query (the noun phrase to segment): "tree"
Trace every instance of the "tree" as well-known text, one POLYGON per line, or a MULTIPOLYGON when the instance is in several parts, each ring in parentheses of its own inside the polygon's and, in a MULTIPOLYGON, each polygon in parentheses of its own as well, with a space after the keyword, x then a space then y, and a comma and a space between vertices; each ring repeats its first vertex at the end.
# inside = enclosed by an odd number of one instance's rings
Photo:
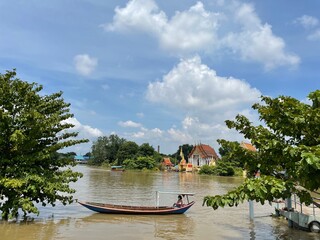
POLYGON ((92 164, 96 165, 100 165, 104 162, 109 163, 115 162, 116 161, 117 153, 120 147, 126 140, 116 135, 112 135, 108 136, 103 136, 98 138, 96 142, 93 143, 92 148, 92 156, 93 158, 91 160, 92 164))
POLYGON ((148 144, 150 143, 144 143, 140 145, 139 148, 138 155, 141 156, 153 156, 155 151, 153 147, 148 144))
POLYGON ((221 157, 218 163, 227 163, 233 166, 234 167, 239 167, 243 168, 244 167, 242 162, 238 159, 238 154, 242 155, 243 150, 238 142, 227 141, 223 139, 219 139, 216 141, 220 144, 219 153, 221 157), (238 153, 239 150, 242 153, 238 153))
POLYGON ((136 142, 129 141, 125 141, 119 148, 117 154, 117 164, 120 165, 122 164, 125 159, 134 159, 136 156, 138 152, 139 148, 138 144, 134 143, 136 142))
POLYGON ((71 194, 76 191, 69 186, 69 182, 74 182, 83 174, 74 172, 68 167, 74 163, 73 159, 69 157, 59 157, 58 150, 81 143, 89 141, 84 139, 80 140, 74 139, 79 134, 67 130, 75 126, 66 121, 73 116, 69 111, 70 104, 64 102, 61 91, 50 95, 40 95, 40 91, 44 88, 36 83, 29 83, 16 78, 16 72, 13 70, 0 75, 0 200, 0 211, 2 211, 2 218, 6 219, 17 216, 19 208, 23 211, 24 215, 28 213, 40 213, 34 203, 34 202, 54 205, 57 200, 61 201, 64 205, 73 201, 71 194))
POLYGON ((320 90, 316 90, 308 95, 311 104, 301 102, 291 97, 281 96, 273 99, 269 97, 261 96, 263 104, 254 104, 253 109, 257 110, 260 116, 260 120, 264 122, 266 126, 253 126, 245 116, 238 115, 235 121, 226 121, 227 127, 236 129, 256 147, 257 152, 251 152, 240 148, 240 146, 234 148, 233 153, 249 170, 255 170, 260 169, 261 174, 261 178, 247 178, 242 185, 222 196, 206 196, 203 203, 216 209, 225 205, 234 206, 246 200, 255 200, 264 204, 265 201, 271 201, 275 198, 288 198, 294 193, 298 195, 302 203, 310 204, 312 200, 310 192, 315 191, 320 188, 320 106, 320 90))
POLYGON ((139 169, 150 169, 154 168, 156 163, 155 164, 155 160, 151 157, 139 157, 135 160, 136 168, 139 169))
POLYGON ((184 143, 181 147, 180 145, 178 149, 174 154, 170 155, 174 158, 178 159, 179 162, 182 159, 180 155, 180 149, 182 146, 182 151, 185 159, 187 160, 189 155, 193 148, 193 145, 185 144, 184 143))

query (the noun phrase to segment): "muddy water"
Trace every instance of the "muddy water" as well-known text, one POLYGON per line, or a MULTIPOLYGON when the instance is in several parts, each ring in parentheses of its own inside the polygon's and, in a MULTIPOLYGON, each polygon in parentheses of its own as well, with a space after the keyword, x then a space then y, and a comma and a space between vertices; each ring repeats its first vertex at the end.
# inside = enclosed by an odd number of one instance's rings
MULTIPOLYGON (((113 203, 155 205, 156 200, 155 191, 175 191, 194 192, 196 204, 184 215, 151 216, 106 215, 95 213, 75 203, 65 206, 59 204, 55 207, 40 208, 41 214, 34 217, 34 221, 22 222, 0 222, 0 240, 44 240, 61 239, 65 240, 104 239, 194 239, 289 239, 295 240, 320 239, 320 235, 288 228, 286 220, 270 217, 275 206, 254 204, 255 218, 253 222, 249 220, 249 213, 248 202, 233 208, 224 208, 214 211, 210 208, 201 206, 204 195, 211 195, 222 194, 240 184, 244 180, 240 178, 234 178, 203 176, 197 174, 168 172, 114 172, 77 165, 76 170, 84 173, 84 177, 72 186, 77 190, 75 198, 85 201, 93 201, 113 203)), ((171 204, 176 200, 176 196, 161 195, 161 204, 171 204)))

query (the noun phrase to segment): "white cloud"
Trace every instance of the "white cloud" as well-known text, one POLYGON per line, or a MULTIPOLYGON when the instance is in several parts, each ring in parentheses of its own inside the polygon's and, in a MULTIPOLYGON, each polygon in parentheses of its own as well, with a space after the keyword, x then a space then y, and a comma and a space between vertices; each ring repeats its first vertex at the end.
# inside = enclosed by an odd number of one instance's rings
POLYGON ((208 111, 214 114, 215 111, 230 109, 234 109, 244 105, 246 106, 258 100, 258 98, 261 94, 257 89, 251 88, 248 83, 232 77, 219 77, 214 70, 203 64, 202 64, 199 56, 195 56, 195 57, 183 60, 166 75, 164 76, 162 81, 154 82, 149 84, 146 96, 149 101, 165 104, 173 108, 183 109, 188 112, 204 112, 208 111))
POLYGON ((134 122, 130 120, 128 121, 124 121, 126 122, 121 121, 118 123, 120 126, 125 127, 131 127, 136 128, 141 127, 141 124, 139 123, 134 122))
POLYGON ((214 43, 217 42, 216 32, 218 28, 218 24, 219 14, 212 13, 205 10, 203 5, 200 1, 188 10, 183 12, 177 12, 167 24, 163 27, 163 31, 159 35, 159 40, 162 47, 171 51, 185 52, 189 52, 205 50, 208 48, 212 48, 214 43))
POLYGON ((91 74, 95 69, 98 63, 98 60, 95 58, 88 56, 90 55, 84 54, 79 54, 74 57, 74 61, 75 67, 78 73, 82 75, 87 76, 91 74))
POLYGON ((73 128, 68 131, 78 132, 78 135, 76 139, 89 139, 89 143, 84 143, 69 147, 63 150, 64 151, 71 152, 75 152, 78 154, 84 154, 91 151, 91 147, 94 140, 95 141, 98 137, 103 136, 103 132, 96 128, 94 128, 88 125, 84 125, 79 122, 76 118, 70 118, 64 121, 64 122, 73 124, 74 126, 73 128))
POLYGON ((189 143, 193 141, 193 137, 188 134, 188 133, 184 131, 171 128, 168 131, 169 136, 172 141, 180 143, 189 143))
POLYGON ((88 125, 84 125, 79 122, 76 118, 70 118, 65 121, 65 122, 73 124, 75 126, 72 128, 72 132, 73 131, 79 132, 79 136, 82 138, 87 138, 89 139, 96 138, 103 135, 102 131, 96 128, 94 128, 88 125))
POLYGON ((311 32, 310 36, 309 34, 307 38, 309 40, 315 41, 320 40, 320 29, 315 30, 312 34, 311 32))
POLYGON ((167 19, 165 13, 159 10, 157 4, 152 0, 130 0, 124 8, 116 7, 115 12, 113 19, 113 24, 106 24, 102 25, 105 30, 110 31, 129 31, 133 29, 155 33, 160 32, 162 27, 166 24, 167 19))
POLYGON ((159 10, 157 4, 152 0, 144 0, 140 1, 136 0, 132 0, 123 8, 116 7, 112 24, 107 24, 103 25, 105 30, 110 31, 128 31, 134 29, 152 34, 158 39, 160 44, 163 48, 175 51, 184 51, 203 50, 205 45, 212 44, 215 40, 215 32, 217 28, 217 20, 218 15, 205 11, 203 4, 199 1, 187 11, 181 12, 177 12, 170 21, 164 12, 159 10))
POLYGON ((219 77, 215 71, 202 63, 199 55, 195 57, 183 60, 159 81, 150 83, 145 97, 152 102, 161 104, 165 107, 169 107, 177 115, 181 116, 180 128, 174 127, 163 132, 163 139, 167 139, 178 144, 188 143, 193 144, 201 142, 209 144, 217 147, 216 140, 220 138, 236 141, 244 140, 236 131, 227 128, 224 121, 228 119, 233 119, 239 113, 243 114, 256 122, 258 121, 256 115, 251 109, 252 104, 258 102, 261 95, 260 91, 250 86, 247 82, 231 77, 219 77))
POLYGON ((308 40, 315 41, 320 40, 320 30, 318 27, 320 22, 319 22, 318 18, 311 16, 307 15, 303 15, 295 20, 294 23, 300 24, 301 25, 306 29, 307 29, 309 33, 307 37, 308 40))
POLYGON ((137 142, 139 144, 145 143, 149 143, 152 146, 154 146, 154 148, 159 145, 160 142, 167 141, 168 139, 167 135, 166 137, 166 132, 158 128, 148 129, 144 127, 141 126, 139 130, 134 132, 128 132, 124 133, 124 138, 130 140, 137 142))
POLYGON ((307 29, 315 27, 319 25, 319 20, 315 17, 307 15, 304 15, 300 17, 295 20, 294 22, 300 24, 305 28, 307 29))
POLYGON ((252 5, 235 1, 231 5, 223 1, 219 2, 220 6, 225 7, 223 12, 215 12, 207 11, 202 2, 198 2, 187 10, 175 13, 170 20, 165 13, 159 9, 154 0, 131 0, 124 8, 116 7, 112 24, 105 24, 104 27, 107 31, 120 31, 137 30, 148 33, 157 38, 161 47, 181 56, 185 56, 189 53, 215 51, 230 51, 230 48, 234 54, 239 55, 242 60, 261 63, 267 70, 281 66, 297 66, 300 62, 299 57, 294 54, 288 53, 285 50, 286 45, 283 39, 273 34, 270 24, 263 24, 252 5))
POLYGON ((235 10, 234 15, 235 21, 241 25, 241 31, 237 32, 231 32, 221 41, 227 46, 240 55, 243 60, 258 62, 264 65, 265 69, 269 70, 276 67, 285 65, 296 66, 300 63, 300 58, 294 54, 286 53, 285 50, 285 43, 283 39, 274 35, 271 26, 267 24, 262 25, 261 21, 255 12, 253 6, 248 4, 242 4, 235 10))

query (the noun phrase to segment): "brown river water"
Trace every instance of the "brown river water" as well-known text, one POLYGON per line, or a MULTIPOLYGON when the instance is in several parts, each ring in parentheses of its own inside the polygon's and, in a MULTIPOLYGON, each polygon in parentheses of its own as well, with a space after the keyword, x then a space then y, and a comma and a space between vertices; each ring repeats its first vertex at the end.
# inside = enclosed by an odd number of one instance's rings
MULTIPOLYGON (((215 211, 211 208, 202 206, 203 197, 207 195, 223 194, 237 186, 244 180, 240 177, 220 177, 199 175, 195 173, 155 172, 113 172, 106 170, 93 168, 83 165, 79 165, 74 169, 83 173, 84 177, 72 185, 76 189, 75 198, 84 201, 92 201, 118 204, 143 205, 156 205, 156 191, 170 191, 191 192, 196 194, 191 198, 197 202, 185 214, 179 215, 150 216, 134 215, 116 215, 95 213, 83 207, 77 203, 65 206, 58 204, 54 207, 39 207, 41 212, 39 216, 31 216, 33 221, 4 222, 0 220, 0 240, 51 240, 55 239, 72 240, 128 239, 133 240, 138 239, 224 239, 228 240, 239 239, 286 239, 297 240, 320 239, 320 234, 289 228, 286 219, 271 217, 275 207, 268 204, 262 205, 255 202, 254 209, 255 217, 253 222, 249 218, 249 206, 247 202, 235 207, 221 208, 215 211)), ((160 205, 171 204, 177 200, 177 195, 162 194, 160 205)))

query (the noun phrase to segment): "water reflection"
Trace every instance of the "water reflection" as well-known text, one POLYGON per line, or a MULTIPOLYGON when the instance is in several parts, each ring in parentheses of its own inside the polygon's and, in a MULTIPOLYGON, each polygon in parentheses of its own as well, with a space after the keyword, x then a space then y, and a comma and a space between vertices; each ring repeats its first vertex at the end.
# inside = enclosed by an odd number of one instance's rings
MULTIPOLYGON (((171 239, 184 239, 187 237, 193 236, 194 232, 194 228, 195 224, 193 219, 185 215, 181 215, 169 216, 165 215, 161 216, 125 215, 112 215, 98 214, 99 213, 86 217, 82 218, 80 224, 88 226, 88 224, 103 223, 107 225, 112 228, 110 225, 120 226, 121 224, 124 229, 129 229, 136 225, 144 226, 144 231, 147 228, 152 228, 150 229, 153 233, 154 237, 158 238, 171 239)), ((132 236, 136 236, 135 232, 131 232, 132 236)))
MULTIPOLYGON (((84 177, 72 185, 77 191, 74 198, 86 201, 93 201, 113 203, 155 205, 155 191, 175 191, 194 192, 196 204, 183 215, 154 216, 108 215, 94 213, 76 203, 66 206, 59 204, 55 207, 40 207, 41 214, 33 217, 35 221, 29 222, 8 223, 0 221, 0 240, 16 239, 30 240, 41 239, 45 240, 58 239, 64 240, 101 239, 202 239, 249 239, 253 240, 260 239, 290 239, 294 240, 307 239, 314 240, 319 238, 319 234, 306 232, 288 228, 287 224, 284 219, 273 218, 269 216, 274 210, 273 206, 256 204, 254 208, 255 216, 254 222, 249 220, 249 208, 248 203, 241 204, 235 208, 221 208, 215 211, 210 208, 201 206, 204 195, 223 194, 240 184, 244 179, 236 178, 205 176, 192 173, 158 172, 114 172, 77 165, 76 170, 84 173, 84 177)), ((172 200, 168 199, 169 203, 177 200, 175 195, 172 200)))

